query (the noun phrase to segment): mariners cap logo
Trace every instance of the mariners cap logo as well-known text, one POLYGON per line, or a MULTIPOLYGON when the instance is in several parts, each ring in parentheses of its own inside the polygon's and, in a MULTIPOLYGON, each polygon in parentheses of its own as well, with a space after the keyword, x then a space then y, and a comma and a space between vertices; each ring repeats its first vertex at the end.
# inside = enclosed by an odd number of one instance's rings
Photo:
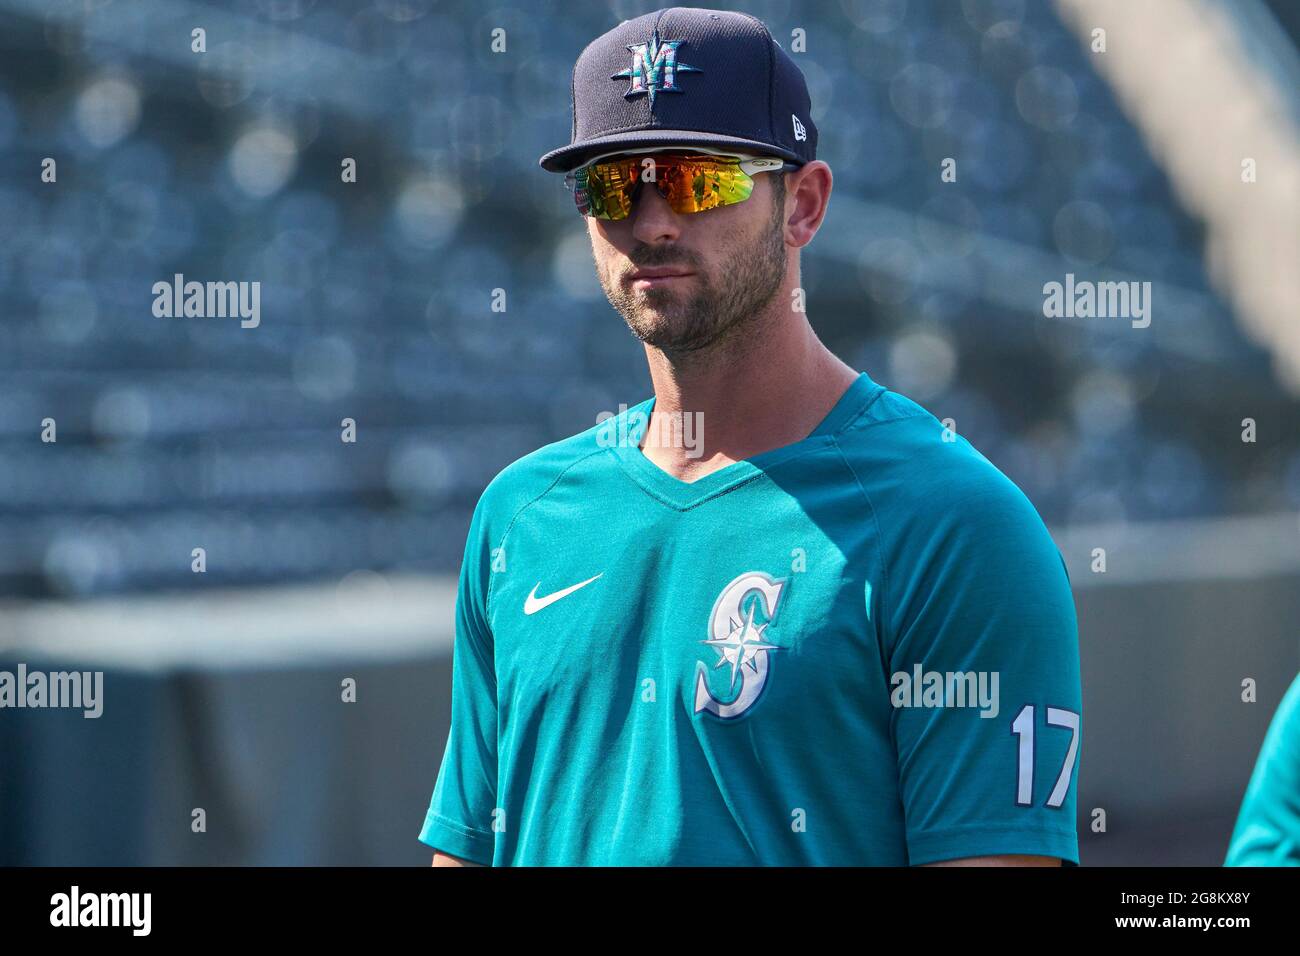
POLYGON ((697 68, 677 61, 677 49, 687 41, 681 40, 662 41, 656 28, 651 40, 645 43, 625 45, 632 55, 631 68, 612 75, 611 79, 630 78, 631 85, 624 95, 629 98, 637 94, 648 93, 652 110, 657 92, 682 92, 678 85, 676 76, 678 72, 704 72, 697 68))

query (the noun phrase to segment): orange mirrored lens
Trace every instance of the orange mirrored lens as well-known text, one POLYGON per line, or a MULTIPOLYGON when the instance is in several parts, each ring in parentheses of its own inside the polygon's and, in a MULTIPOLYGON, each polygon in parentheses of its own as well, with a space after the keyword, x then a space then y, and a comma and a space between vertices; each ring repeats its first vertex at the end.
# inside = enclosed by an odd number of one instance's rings
POLYGON ((609 220, 618 220, 628 217, 638 187, 647 183, 654 184, 675 213, 683 214, 699 212, 744 201, 752 194, 754 180, 740 169, 739 161, 710 156, 648 155, 602 161, 582 168, 572 174, 576 202, 581 214, 609 220))

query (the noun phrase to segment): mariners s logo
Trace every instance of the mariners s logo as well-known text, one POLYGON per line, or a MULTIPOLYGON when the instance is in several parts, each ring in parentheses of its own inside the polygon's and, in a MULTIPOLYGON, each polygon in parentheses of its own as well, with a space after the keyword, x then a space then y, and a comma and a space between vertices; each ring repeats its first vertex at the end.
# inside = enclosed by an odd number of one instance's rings
POLYGON ((742 715, 757 702, 766 685, 771 667, 769 655, 781 649, 779 645, 771 643, 767 631, 773 624, 787 580, 776 580, 761 571, 750 571, 738 576, 725 587, 715 603, 708 622, 709 637, 701 642, 716 651, 717 657, 712 669, 697 661, 694 706, 695 715, 704 710, 720 719, 733 719, 742 715), (720 700, 710 689, 711 676, 715 688, 725 691, 720 700))

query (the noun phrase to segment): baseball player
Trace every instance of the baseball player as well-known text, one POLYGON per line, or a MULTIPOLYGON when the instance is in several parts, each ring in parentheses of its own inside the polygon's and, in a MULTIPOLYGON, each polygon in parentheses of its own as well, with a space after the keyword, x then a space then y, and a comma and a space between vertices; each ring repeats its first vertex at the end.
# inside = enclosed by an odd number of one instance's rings
POLYGON ((818 135, 803 74, 760 21, 740 13, 673 7, 625 21, 584 48, 572 73, 572 142, 541 157, 543 169, 565 175, 588 231, 597 273, 608 299, 644 346, 655 394, 618 415, 512 463, 485 488, 472 520, 459 582, 449 737, 420 839, 435 850, 434 865, 866 865, 1078 863, 1075 808, 1082 717, 1076 618, 1064 562, 1031 503, 990 461, 918 405, 848 366, 821 344, 803 309, 799 251, 814 239, 831 199, 832 170, 815 158, 818 135))

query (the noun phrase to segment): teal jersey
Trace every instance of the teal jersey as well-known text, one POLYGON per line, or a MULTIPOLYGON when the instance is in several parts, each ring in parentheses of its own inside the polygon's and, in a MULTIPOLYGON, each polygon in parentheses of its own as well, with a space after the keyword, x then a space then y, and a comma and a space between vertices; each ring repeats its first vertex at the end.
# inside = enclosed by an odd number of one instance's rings
POLYGON ((1287 691, 1271 723, 1246 792, 1225 862, 1226 866, 1261 866, 1300 865, 1300 675, 1287 691))
POLYGON ((653 398, 572 438, 542 448, 506 468, 484 491, 471 523, 457 601, 449 736, 420 839, 445 854, 493 865, 902 865, 992 854, 1039 854, 1078 863, 1075 813, 1081 709, 1077 622, 1065 564, 1032 504, 991 462, 920 407, 861 374, 811 436, 686 483, 654 466, 639 447, 653 398))

